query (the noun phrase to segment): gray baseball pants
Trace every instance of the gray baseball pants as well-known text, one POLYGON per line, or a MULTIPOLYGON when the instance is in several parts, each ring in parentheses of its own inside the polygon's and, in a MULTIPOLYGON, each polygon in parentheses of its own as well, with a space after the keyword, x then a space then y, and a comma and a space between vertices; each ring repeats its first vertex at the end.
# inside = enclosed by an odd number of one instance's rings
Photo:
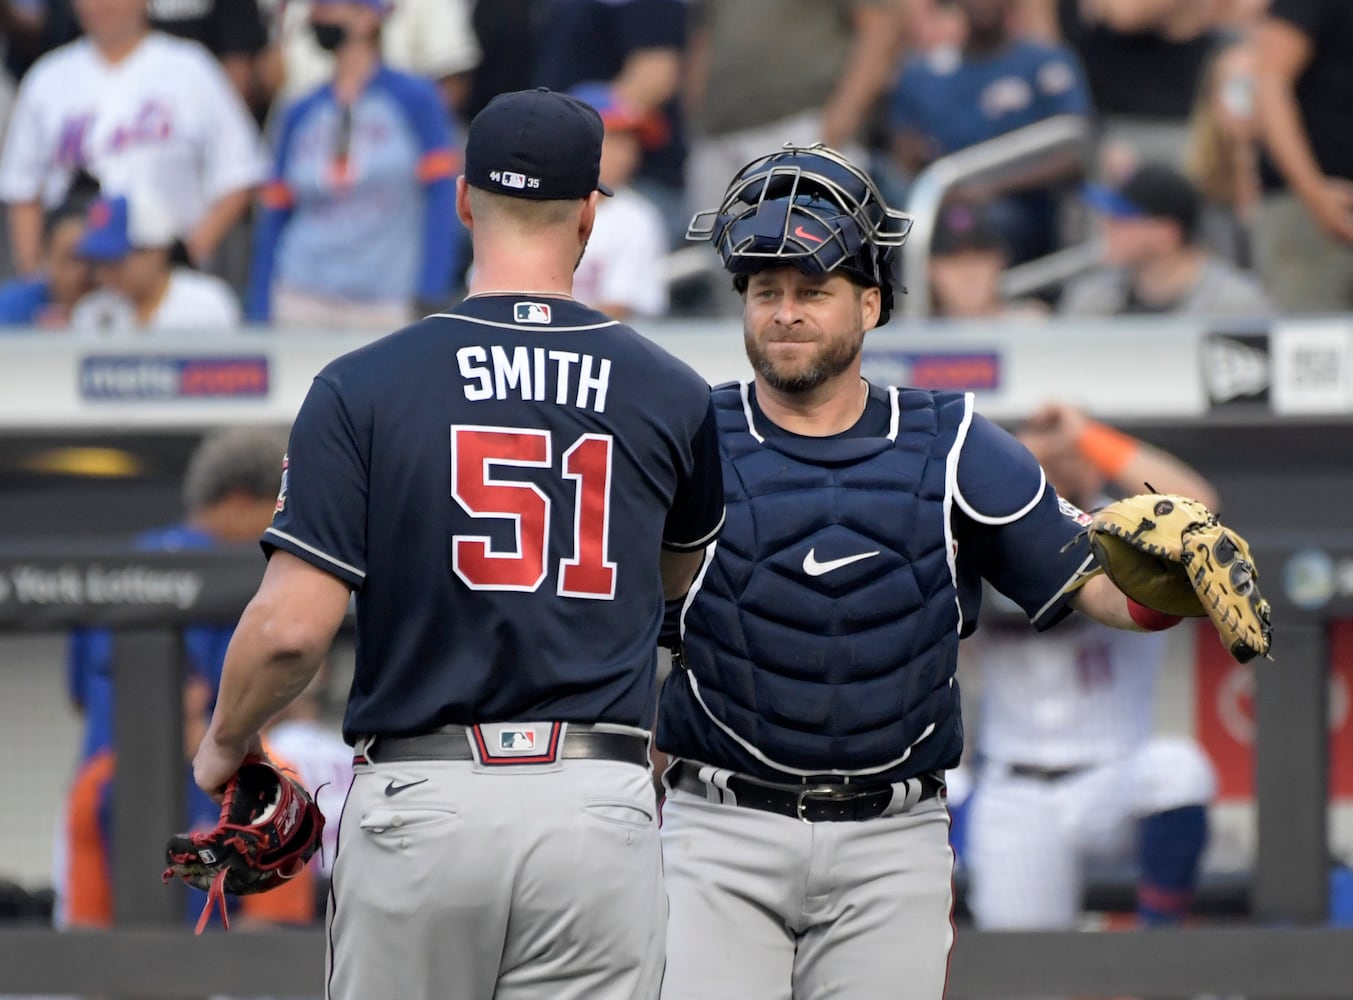
POLYGON ((653 791, 648 770, 633 764, 603 760, 562 760, 553 764, 487 768, 473 761, 359 762, 343 813, 329 906, 326 1000, 656 1000, 662 973, 666 911, 653 791))
POLYGON ((670 792, 663 809, 662 847, 669 904, 667 965, 660 998, 667 1000, 938 1000, 943 996, 953 935, 952 854, 948 841, 948 811, 940 799, 927 800, 904 813, 856 822, 809 822, 741 806, 717 803, 678 788, 670 792))

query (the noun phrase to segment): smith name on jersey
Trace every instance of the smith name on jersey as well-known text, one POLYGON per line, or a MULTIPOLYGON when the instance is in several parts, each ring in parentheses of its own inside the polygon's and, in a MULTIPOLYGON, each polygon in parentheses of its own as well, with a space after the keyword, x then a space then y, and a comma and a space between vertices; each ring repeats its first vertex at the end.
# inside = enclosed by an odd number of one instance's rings
POLYGON ((567 298, 480 295, 334 361, 317 376, 293 427, 287 462, 287 495, 263 540, 344 580, 355 590, 360 639, 344 737, 419 733, 447 724, 479 724, 522 719, 614 723, 648 728, 654 701, 654 664, 662 604, 660 549, 701 549, 722 524, 723 502, 715 421, 708 386, 693 370, 626 327, 567 298), (412 618, 424 624, 415 630, 390 624, 412 618))

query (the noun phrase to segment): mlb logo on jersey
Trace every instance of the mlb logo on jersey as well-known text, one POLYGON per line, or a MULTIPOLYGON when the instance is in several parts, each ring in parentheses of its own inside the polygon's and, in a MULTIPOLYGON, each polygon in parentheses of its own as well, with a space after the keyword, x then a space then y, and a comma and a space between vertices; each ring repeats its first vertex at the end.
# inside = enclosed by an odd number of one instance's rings
POLYGON ((534 751, 536 744, 536 732, 532 729, 527 730, 506 730, 499 733, 499 749, 503 752, 527 752, 534 751))
POLYGON ((516 302, 514 306, 514 320, 518 323, 549 325, 552 321, 551 308, 548 304, 535 302, 516 302))

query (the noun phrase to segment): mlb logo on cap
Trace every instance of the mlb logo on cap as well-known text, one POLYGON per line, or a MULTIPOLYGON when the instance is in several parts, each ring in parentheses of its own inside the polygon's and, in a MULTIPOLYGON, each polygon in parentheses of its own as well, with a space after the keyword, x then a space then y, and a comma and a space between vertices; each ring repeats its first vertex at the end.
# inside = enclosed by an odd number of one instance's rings
POLYGON ((551 309, 548 304, 533 302, 516 302, 514 306, 514 320, 519 323, 547 325, 551 323, 551 309))
POLYGON ((536 747, 536 735, 534 730, 527 729, 519 730, 505 730, 499 733, 499 750, 505 752, 525 752, 534 751, 536 747))

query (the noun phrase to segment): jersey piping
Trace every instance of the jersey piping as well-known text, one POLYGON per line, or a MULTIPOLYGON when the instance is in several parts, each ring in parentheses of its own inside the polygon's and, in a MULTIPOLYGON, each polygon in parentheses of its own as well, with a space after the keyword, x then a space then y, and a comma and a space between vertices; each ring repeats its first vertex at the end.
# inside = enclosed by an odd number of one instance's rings
POLYGON ((360 569, 334 557, 288 533, 270 527, 265 530, 265 534, 273 535, 299 547, 308 552, 360 578, 366 578, 366 572, 360 569))
POLYGON ((952 447, 946 458, 945 481, 943 504, 943 524, 946 559, 954 592, 954 599, 957 612, 957 634, 962 635, 964 624, 963 608, 959 592, 959 582, 957 564, 957 541, 953 533, 952 514, 953 501, 958 492, 958 466, 962 450, 972 419, 975 396, 970 392, 963 395, 964 413, 952 447))
POLYGON ((671 551, 684 552, 696 551, 709 545, 720 533, 726 520, 727 513, 725 506, 717 524, 704 536, 698 540, 690 542, 680 543, 665 540, 661 543, 663 548, 671 551))
POLYGON ((454 313, 437 313, 427 318, 445 318, 497 328, 520 331, 525 330, 563 332, 580 332, 601 329, 619 325, 618 321, 613 320, 603 323, 575 326, 557 326, 541 324, 518 324, 487 320, 454 313))

